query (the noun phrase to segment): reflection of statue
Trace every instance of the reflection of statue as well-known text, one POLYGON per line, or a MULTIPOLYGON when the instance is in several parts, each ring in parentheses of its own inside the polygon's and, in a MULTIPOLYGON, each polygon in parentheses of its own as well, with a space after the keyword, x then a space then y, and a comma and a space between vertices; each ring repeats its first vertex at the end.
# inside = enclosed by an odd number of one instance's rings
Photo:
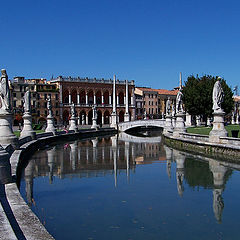
POLYGON ((176 101, 176 112, 178 113, 179 112, 183 112, 183 108, 182 97, 182 89, 180 88, 177 94, 176 101))
POLYGON ((221 86, 220 80, 217 80, 214 85, 212 98, 213 102, 213 110, 216 111, 222 111, 221 106, 221 102, 222 104, 224 95, 223 90, 221 86))
POLYGON ((184 170, 180 169, 182 170, 177 170, 176 174, 177 182, 177 188, 179 196, 181 197, 183 196, 184 188, 183 184, 184 176, 184 170))
POLYGON ((213 192, 213 206, 214 214, 218 222, 221 223, 222 214, 224 206, 224 204, 223 199, 221 195, 222 193, 222 189, 214 189, 213 192))
POLYGON ((24 112, 31 112, 31 95, 29 90, 27 87, 27 90, 24 95, 24 112))
POLYGON ((8 80, 8 77, 5 69, 2 69, 1 72, 0 87, 0 95, 1 105, 1 109, 5 110, 9 110, 11 109, 10 102, 10 92, 8 80))
POLYGON ((170 97, 168 97, 166 104, 166 111, 167 115, 170 115, 171 111, 170 97))

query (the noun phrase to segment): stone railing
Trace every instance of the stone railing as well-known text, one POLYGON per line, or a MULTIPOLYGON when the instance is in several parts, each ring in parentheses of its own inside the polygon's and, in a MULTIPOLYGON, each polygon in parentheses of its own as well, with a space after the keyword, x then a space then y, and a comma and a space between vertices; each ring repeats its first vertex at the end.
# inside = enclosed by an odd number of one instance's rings
MULTIPOLYGON (((62 81, 69 82, 79 82, 96 83, 113 84, 113 80, 111 79, 106 79, 102 78, 102 79, 93 78, 89 78, 73 77, 59 77, 56 79, 49 80, 52 82, 62 81)), ((116 84, 120 84, 122 85, 126 84, 125 80, 116 80, 116 84)), ((130 85, 134 85, 134 81, 132 81, 134 80, 128 81, 129 86, 130 85)))

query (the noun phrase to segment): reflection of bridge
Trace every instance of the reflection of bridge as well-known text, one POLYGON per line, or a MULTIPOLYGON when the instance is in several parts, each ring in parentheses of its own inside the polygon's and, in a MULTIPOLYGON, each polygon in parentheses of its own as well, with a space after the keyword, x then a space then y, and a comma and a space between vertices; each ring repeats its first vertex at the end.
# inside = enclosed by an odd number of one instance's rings
POLYGON ((124 133, 125 132, 120 132, 118 138, 118 140, 125 141, 125 142, 142 143, 160 143, 161 141, 161 136, 155 137, 138 137, 124 133))
POLYGON ((119 131, 121 131, 123 132, 130 129, 138 127, 157 127, 164 128, 165 124, 165 119, 150 119, 146 120, 139 120, 127 122, 122 122, 118 124, 119 131))

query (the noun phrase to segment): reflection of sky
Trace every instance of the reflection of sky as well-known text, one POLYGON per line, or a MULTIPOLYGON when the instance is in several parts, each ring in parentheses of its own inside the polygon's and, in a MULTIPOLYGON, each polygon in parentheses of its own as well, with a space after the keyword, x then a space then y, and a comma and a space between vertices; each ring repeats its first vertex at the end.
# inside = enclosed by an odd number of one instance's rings
MULTIPOLYGON (((193 156, 188 156, 175 150, 170 149, 160 143, 151 146, 144 143, 137 143, 119 141, 112 147, 112 142, 98 139, 96 159, 92 159, 94 149, 91 142, 78 143, 78 148, 71 148, 72 142, 69 148, 63 150, 61 146, 57 146, 54 151, 58 154, 49 161, 47 151, 40 151, 33 156, 34 162, 33 173, 25 172, 25 180, 32 174, 34 175, 33 194, 34 203, 32 207, 41 220, 46 222, 47 229, 58 239, 76 239, 80 236, 84 239, 90 238, 103 239, 177 239, 188 239, 194 235, 194 239, 202 239, 203 228, 206 239, 214 239, 222 234, 231 238, 238 235, 236 231, 237 223, 234 219, 239 209, 239 195, 236 186, 239 175, 239 171, 231 174, 215 161, 210 162, 195 160, 193 156), (221 190, 222 201, 224 201, 224 210, 221 206, 222 202, 216 202, 213 193, 216 188, 221 190), (228 185, 234 183, 234 205, 229 203, 229 196, 233 197, 233 192, 225 186, 228 179, 228 185), (49 162, 53 163, 53 182, 49 185, 49 162), (72 166, 72 149, 77 149, 76 164, 74 170, 72 166), (215 186, 216 181, 214 174, 219 177, 222 172, 222 185, 215 186), (78 160, 79 150, 81 158, 88 151, 88 162, 84 159, 78 160), (223 219, 221 224, 216 223, 219 217, 223 219), (103 148, 105 158, 112 158, 107 160, 102 158, 103 148), (129 166, 129 177, 127 177, 127 166, 129 166), (114 156, 116 156, 117 162, 114 166, 114 156), (129 165, 127 165, 127 159, 129 159, 129 165), (141 158, 142 162, 136 160, 141 158), (86 177, 88 172, 90 177, 86 177)), ((25 183, 22 179, 21 191, 25 195, 25 183)), ((217 183, 221 182, 218 177, 217 183)))

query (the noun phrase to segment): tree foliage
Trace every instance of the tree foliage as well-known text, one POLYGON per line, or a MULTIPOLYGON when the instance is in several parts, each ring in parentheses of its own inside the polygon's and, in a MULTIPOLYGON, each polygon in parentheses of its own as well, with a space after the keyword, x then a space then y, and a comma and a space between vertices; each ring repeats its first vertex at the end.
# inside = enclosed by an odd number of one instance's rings
MULTIPOLYGON (((201 77, 191 75, 188 78, 183 89, 183 101, 187 112, 192 115, 202 115, 205 120, 208 117, 212 117, 213 110, 212 109, 213 103, 212 98, 212 94, 214 85, 217 80, 217 75, 216 77, 209 75, 205 75, 201 77)), ((221 79, 221 85, 224 92, 224 100, 222 104, 222 107, 225 113, 227 114, 231 112, 234 106, 233 95, 231 88, 229 87, 224 79, 221 79)))

